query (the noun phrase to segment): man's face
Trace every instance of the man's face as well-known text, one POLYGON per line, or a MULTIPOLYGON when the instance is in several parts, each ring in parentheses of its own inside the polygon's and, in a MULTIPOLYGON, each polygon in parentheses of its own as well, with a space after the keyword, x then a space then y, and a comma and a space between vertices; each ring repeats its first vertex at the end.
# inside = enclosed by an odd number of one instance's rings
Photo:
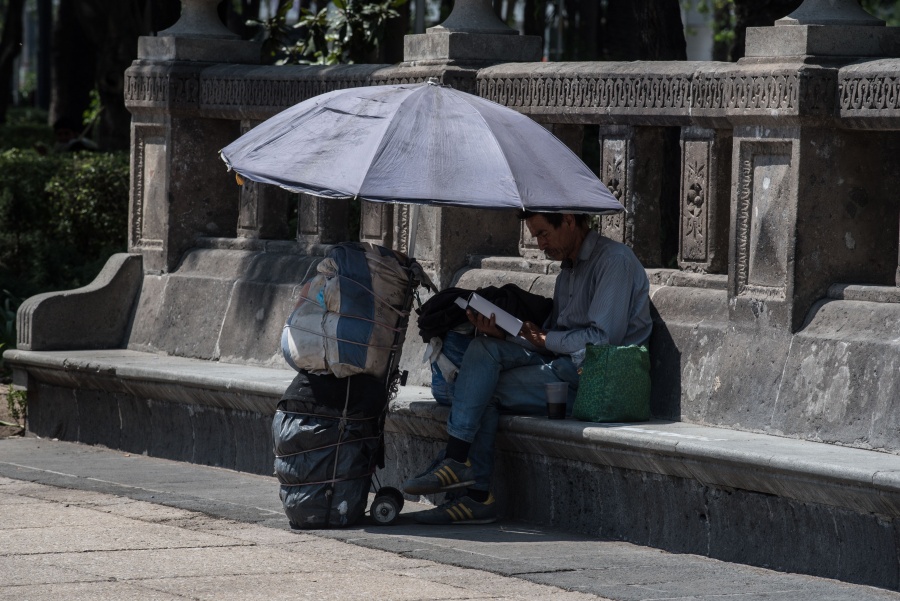
POLYGON ((538 214, 526 219, 526 225, 531 233, 536 239, 540 250, 544 251, 548 258, 561 261, 567 258, 572 258, 578 242, 577 229, 573 216, 568 214, 563 215, 563 221, 558 228, 550 224, 543 215, 538 214))

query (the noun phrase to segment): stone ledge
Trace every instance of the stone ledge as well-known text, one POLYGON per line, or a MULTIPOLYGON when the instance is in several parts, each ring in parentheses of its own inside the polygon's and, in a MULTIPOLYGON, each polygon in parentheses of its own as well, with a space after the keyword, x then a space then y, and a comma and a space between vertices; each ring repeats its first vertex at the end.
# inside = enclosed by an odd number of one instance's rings
POLYGON ((865 285, 843 284, 833 284, 828 291, 828 298, 836 300, 859 301, 882 303, 900 303, 900 287, 865 285))
MULTIPOLYGON (((506 257, 473 255, 469 257, 468 269, 464 268, 458 275, 468 273, 472 270, 481 270, 491 272, 509 272, 526 273, 542 275, 558 275, 560 271, 560 262, 543 259, 529 259, 521 257, 506 257)), ((727 290, 727 274, 715 274, 685 271, 677 269, 657 268, 646 268, 651 285, 662 286, 689 287, 705 289, 722 290, 727 290)))
POLYGON ((264 414, 273 414, 277 401, 293 379, 296 372, 290 370, 186 358, 122 349, 96 351, 39 352, 11 350, 5 352, 2 357, 17 372, 16 383, 27 387, 31 379, 59 387, 96 389, 112 392, 126 392, 140 398, 160 398, 176 402, 258 412, 264 414))
MULTIPOLYGON (((866 514, 872 513, 890 517, 900 516, 900 457, 890 454, 780 437, 676 422, 655 421, 633 424, 592 424, 573 420, 553 421, 538 417, 504 416, 501 420, 497 449, 695 480, 706 486, 750 491, 779 496, 806 503, 824 504, 866 514)), ((432 401, 427 388, 405 387, 392 403, 386 431, 400 435, 444 440, 444 425, 448 410, 432 401)))

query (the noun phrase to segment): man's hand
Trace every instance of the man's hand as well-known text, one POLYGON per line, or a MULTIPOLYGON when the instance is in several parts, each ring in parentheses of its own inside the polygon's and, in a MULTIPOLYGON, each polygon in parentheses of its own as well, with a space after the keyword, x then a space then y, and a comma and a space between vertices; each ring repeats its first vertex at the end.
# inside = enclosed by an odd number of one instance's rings
POLYGON ((537 348, 542 349, 546 348, 546 332, 532 322, 525 322, 520 330, 519 335, 525 339, 537 348))
POLYGON ((500 339, 505 339, 505 334, 500 328, 496 326, 496 319, 494 313, 488 318, 481 314, 476 312, 471 309, 467 309, 466 314, 469 321, 475 326, 476 330, 488 336, 500 339))

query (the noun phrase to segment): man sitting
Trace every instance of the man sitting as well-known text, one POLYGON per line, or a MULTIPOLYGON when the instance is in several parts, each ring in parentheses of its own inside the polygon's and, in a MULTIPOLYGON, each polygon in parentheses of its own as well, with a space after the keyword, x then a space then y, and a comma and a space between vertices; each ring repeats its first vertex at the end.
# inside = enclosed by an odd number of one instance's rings
POLYGON ((545 382, 565 382, 569 384, 569 412, 579 385, 578 371, 587 345, 645 345, 650 337, 649 284, 644 268, 628 246, 605 238, 590 228, 588 215, 533 213, 525 211, 520 216, 548 258, 562 261, 553 296, 553 311, 543 326, 526 321, 517 337, 508 337, 495 325, 495 319, 468 312, 468 318, 483 336, 474 339, 465 352, 457 379, 447 427, 449 438, 445 453, 426 472, 403 483, 405 493, 418 495, 452 491, 462 493, 436 508, 414 514, 418 522, 432 524, 481 524, 497 520, 496 504, 490 491, 495 439, 500 412, 519 414, 546 414, 545 382))

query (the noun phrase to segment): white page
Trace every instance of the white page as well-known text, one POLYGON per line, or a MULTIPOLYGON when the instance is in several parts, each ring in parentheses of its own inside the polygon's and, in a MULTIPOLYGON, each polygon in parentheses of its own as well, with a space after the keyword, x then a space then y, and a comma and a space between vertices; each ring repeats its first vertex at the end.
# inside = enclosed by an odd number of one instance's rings
POLYGON ((495 317, 496 325, 513 336, 517 336, 522 327, 523 322, 501 308, 473 292, 468 302, 468 307, 489 318, 493 313, 495 317))

